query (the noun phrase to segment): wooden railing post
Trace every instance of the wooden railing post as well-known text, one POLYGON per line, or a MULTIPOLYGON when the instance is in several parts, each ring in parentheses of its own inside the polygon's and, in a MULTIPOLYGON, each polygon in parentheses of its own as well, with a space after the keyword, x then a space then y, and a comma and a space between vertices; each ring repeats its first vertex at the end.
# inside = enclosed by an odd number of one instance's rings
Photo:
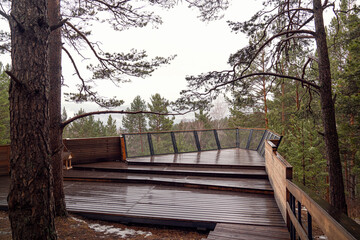
POLYGON ((200 153, 201 150, 201 147, 197 131, 193 131, 194 136, 197 149, 200 153))
POLYGON ((122 136, 124 143, 125 157, 126 159, 128 156, 128 154, 126 141, 126 137, 124 136, 127 136, 123 134, 122 136))
POLYGON ((120 136, 120 141, 121 155, 121 159, 122 161, 126 161, 127 156, 126 149, 125 138, 124 136, 120 136))
POLYGON ((222 149, 221 148, 221 145, 219 140, 217 130, 215 129, 213 130, 215 139, 217 146, 218 150, 222 149))
POLYGON ((172 143, 173 145, 174 153, 177 154, 178 152, 177 144, 176 139, 174 132, 169 133, 171 134, 172 143))
POLYGON ((149 146, 150 154, 151 156, 155 155, 152 141, 151 133, 147 133, 148 142, 149 146))
POLYGON ((240 148, 240 141, 239 128, 236 128, 236 148, 240 148))
POLYGON ((253 129, 250 129, 248 140, 247 142, 246 149, 249 149, 252 137, 253 131, 253 129))

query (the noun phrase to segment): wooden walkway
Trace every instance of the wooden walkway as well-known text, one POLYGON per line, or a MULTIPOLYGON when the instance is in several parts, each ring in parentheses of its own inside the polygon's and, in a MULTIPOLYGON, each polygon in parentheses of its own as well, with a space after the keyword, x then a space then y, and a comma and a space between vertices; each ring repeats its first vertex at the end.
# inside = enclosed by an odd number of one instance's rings
MULTIPOLYGON (((263 158, 255 151, 239 149, 229 149, 225 150, 201 152, 128 159, 128 164, 117 162, 105 162, 89 164, 76 165, 73 170, 65 171, 64 184, 68 211, 96 219, 119 221, 126 223, 137 223, 166 225, 188 227, 213 230, 209 234, 208 239, 289 239, 289 235, 273 196, 273 192, 265 171, 263 158)), ((6 206, 6 194, 10 178, 5 177, 0 179, 0 206, 6 206)))

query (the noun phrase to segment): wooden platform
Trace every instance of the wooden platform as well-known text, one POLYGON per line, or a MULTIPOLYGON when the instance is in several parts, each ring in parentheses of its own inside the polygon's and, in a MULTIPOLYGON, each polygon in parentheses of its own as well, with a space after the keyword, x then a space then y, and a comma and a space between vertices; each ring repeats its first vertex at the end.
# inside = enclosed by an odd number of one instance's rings
POLYGON ((218 223, 213 231, 211 231, 206 239, 211 240, 230 240, 228 239, 237 240, 249 240, 247 239, 256 240, 267 240, 271 239, 284 240, 289 239, 289 234, 287 229, 283 227, 271 226, 258 225, 236 224, 230 224, 218 223))
POLYGON ((129 165, 141 164, 164 165, 171 165, 175 164, 179 165, 190 166, 196 164, 197 166, 210 167, 215 166, 213 167, 219 168, 223 166, 231 166, 235 168, 239 167, 239 168, 248 166, 259 167, 264 167, 265 163, 264 159, 255 151, 236 148, 232 149, 225 149, 212 151, 208 151, 188 153, 165 155, 159 155, 148 157, 128 158, 129 165))
MULTIPOLYGON (((236 149, 213 151, 136 158, 130 159, 128 165, 121 162, 103 162, 88 164, 75 165, 73 170, 65 171, 65 180, 64 184, 67 208, 70 212, 80 214, 90 218, 131 223, 155 224, 196 228, 212 230, 208 239, 260 239, 266 233, 276 232, 267 239, 287 239, 285 224, 272 194, 273 192, 265 171, 263 158, 255 151, 236 149), (255 228, 258 234, 257 238, 253 236, 255 228), (271 238, 271 236, 281 236, 281 238, 271 238)), ((0 207, 6 207, 6 194, 9 183, 9 177, 0 178, 0 207)))

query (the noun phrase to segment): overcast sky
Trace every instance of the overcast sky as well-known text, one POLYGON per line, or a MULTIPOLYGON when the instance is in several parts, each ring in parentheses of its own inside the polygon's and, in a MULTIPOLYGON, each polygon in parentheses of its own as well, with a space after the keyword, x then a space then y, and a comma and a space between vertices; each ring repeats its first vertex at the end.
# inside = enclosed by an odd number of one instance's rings
MULTIPOLYGON (((213 70, 220 70, 229 68, 227 61, 230 54, 245 46, 249 42, 244 35, 232 33, 226 21, 230 20, 243 21, 249 19, 261 6, 262 1, 233 1, 221 20, 207 22, 203 22, 198 18, 199 12, 195 9, 191 9, 181 5, 169 10, 157 10, 156 13, 162 17, 163 23, 156 29, 151 26, 126 30, 121 32, 116 32, 104 25, 94 27, 92 40, 101 42, 103 50, 110 51, 126 52, 133 48, 146 50, 150 56, 161 56, 165 57, 176 54, 178 56, 168 65, 162 66, 149 77, 142 79, 135 79, 130 83, 121 84, 119 88, 108 82, 99 82, 96 88, 101 95, 110 97, 115 96, 126 101, 124 105, 118 109, 125 109, 138 94, 149 103, 151 95, 158 93, 170 101, 175 100, 180 96, 179 92, 186 88, 185 76, 190 75, 195 75, 213 70)), ((65 78, 65 83, 71 86, 79 80, 73 75, 74 71, 67 57, 63 54, 63 74, 65 78)), ((76 104, 62 101, 67 110, 68 116, 72 116, 79 108, 83 108, 87 111, 92 111, 98 108, 95 104, 90 103, 76 104)), ((64 87, 62 92, 71 92, 70 88, 64 87)), ((87 62, 79 62, 79 64, 85 66, 87 62)))
MULTIPOLYGON (((122 84, 118 88, 110 82, 101 81, 97 83, 96 89, 101 95, 125 100, 125 105, 117 109, 124 109, 129 106, 133 99, 138 95, 148 102, 152 94, 158 93, 170 101, 176 100, 179 96, 180 91, 186 88, 185 76, 190 75, 197 75, 207 71, 228 69, 227 61, 230 54, 247 45, 249 40, 244 35, 231 32, 226 20, 243 21, 247 20, 262 7, 262 0, 245 1, 241 0, 232 0, 228 9, 221 20, 207 22, 203 22, 198 19, 199 13, 197 9, 190 9, 184 5, 180 5, 168 10, 156 9, 156 14, 160 15, 164 23, 155 29, 151 26, 126 30, 121 32, 116 32, 105 24, 99 24, 92 28, 93 34, 90 38, 93 42, 101 43, 101 47, 104 51, 113 52, 127 52, 131 49, 146 50, 151 57, 160 56, 166 57, 176 54, 177 56, 169 65, 163 66, 154 72, 151 77, 143 79, 135 79, 131 82, 122 84)), ((76 92, 75 85, 80 82, 74 74, 74 70, 67 56, 63 53, 63 74, 67 87, 63 87, 63 92, 76 92)), ((63 99, 62 104, 66 108, 69 118, 81 108, 88 112, 99 109, 98 105, 91 103, 83 103, 79 104, 66 102, 63 99)), ((89 62, 75 57, 78 66, 82 71, 82 76, 91 77, 84 69, 89 62)), ((1 56, 1 61, 6 63, 10 61, 9 57, 1 56)), ((117 121, 121 123, 121 116, 113 116, 117 121)), ((6 22, 0 21, 0 28, 4 28, 6 22)), ((193 114, 185 116, 192 119, 193 114)), ((179 121, 185 117, 178 117, 179 121)), ((107 118, 103 115, 102 119, 107 118)))

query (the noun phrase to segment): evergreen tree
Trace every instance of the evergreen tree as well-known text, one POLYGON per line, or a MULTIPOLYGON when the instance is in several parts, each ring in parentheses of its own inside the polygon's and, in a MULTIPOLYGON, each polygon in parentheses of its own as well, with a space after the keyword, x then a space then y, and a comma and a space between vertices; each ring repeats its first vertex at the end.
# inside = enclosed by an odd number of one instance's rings
MULTIPOLYGON (((11 143, 10 142, 10 123, 9 106, 9 102, 8 98, 9 98, 8 92, 9 88, 10 80, 8 76, 3 70, 4 66, 0 63, 0 145, 7 144, 11 143)), ((9 69, 8 65, 6 68, 9 69)))
POLYGON ((202 109, 200 109, 198 114, 195 111, 195 121, 197 129, 212 129, 211 118, 210 114, 202 109))
MULTIPOLYGON (((127 114, 123 117, 122 122, 122 124, 125 130, 129 132, 136 132, 141 133, 146 131, 147 127, 146 117, 145 114, 139 113, 135 114, 127 114)), ((142 100, 140 96, 136 96, 130 106, 130 108, 127 108, 126 111, 133 112, 139 112, 146 111, 146 101, 142 100)))
POLYGON ((246 33, 249 37, 261 31, 262 37, 255 43, 243 48, 237 52, 231 70, 213 71, 195 76, 186 77, 188 89, 183 91, 181 97, 177 102, 178 106, 185 104, 194 109, 194 102, 202 104, 209 102, 217 96, 221 91, 244 79, 259 76, 267 76, 297 81, 307 88, 309 92, 319 94, 323 127, 323 134, 325 143, 326 155, 329 165, 328 171, 329 175, 329 202, 336 210, 347 212, 339 145, 333 97, 331 70, 323 14, 326 9, 334 6, 330 4, 323 4, 321 0, 297 1, 276 1, 268 0, 264 2, 264 9, 256 13, 249 21, 241 22, 230 22, 231 30, 246 33), (302 70, 302 75, 287 75, 279 70, 282 62, 287 60, 287 54, 291 48, 307 48, 316 53, 317 58, 306 56, 297 56, 303 60, 303 65, 297 67, 302 70), (255 60, 267 46, 271 46, 269 53, 270 58, 268 72, 247 73, 253 65, 255 60), (312 75, 306 75, 310 67, 316 68, 317 74, 315 79, 312 75), (263 39, 268 39, 262 44, 263 39))
MULTIPOLYGON (((175 118, 173 116, 170 120, 170 117, 164 115, 160 115, 150 114, 149 116, 148 114, 149 124, 149 130, 152 131, 158 132, 159 131, 167 131, 171 129, 175 118)), ((167 108, 168 108, 170 104, 169 101, 159 95, 157 92, 154 96, 153 94, 150 99, 151 103, 148 103, 148 107, 151 112, 162 113, 167 113, 169 112, 167 108)))
POLYGON ((356 206, 356 198, 360 198, 356 195, 360 187, 359 181, 360 171, 360 156, 359 152, 360 146, 360 57, 360 33, 359 29, 360 21, 359 15, 360 9, 356 8, 352 12, 353 6, 353 1, 349 0, 342 0, 340 5, 341 11, 338 17, 333 19, 329 28, 328 35, 328 40, 331 45, 330 53, 332 68, 332 75, 334 76, 336 100, 337 119, 342 160, 344 168, 345 183, 345 187, 351 208, 356 206))
MULTIPOLYGON (((95 120, 94 116, 91 115, 91 116, 79 119, 73 122, 68 126, 66 131, 64 133, 69 134, 63 137, 70 138, 82 138, 95 137, 99 137, 104 136, 104 127, 103 123, 99 120, 95 120)), ((84 109, 80 109, 74 116, 79 115, 85 113, 84 109)))
POLYGON ((110 114, 107 121, 107 125, 105 125, 104 134, 104 136, 116 136, 118 135, 116 123, 116 120, 113 120, 112 116, 110 114))

